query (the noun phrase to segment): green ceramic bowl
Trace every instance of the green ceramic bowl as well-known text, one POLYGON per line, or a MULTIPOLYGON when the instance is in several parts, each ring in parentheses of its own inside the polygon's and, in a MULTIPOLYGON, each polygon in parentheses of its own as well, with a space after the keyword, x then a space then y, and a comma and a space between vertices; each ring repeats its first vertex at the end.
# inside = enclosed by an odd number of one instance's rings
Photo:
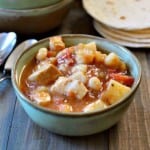
POLYGON ((135 81, 132 88, 131 92, 124 98, 119 102, 113 105, 106 109, 93 112, 83 113, 65 113, 57 112, 53 110, 49 110, 42 107, 31 102, 28 98, 23 95, 18 86, 19 81, 21 72, 23 67, 33 58, 38 49, 44 46, 48 46, 49 38, 44 39, 40 41, 31 47, 26 50, 17 60, 12 70, 12 82, 15 92, 20 103, 30 118, 36 123, 40 126, 49 130, 49 131, 63 135, 74 136, 80 136, 93 134, 105 130, 109 128, 118 122, 128 108, 133 99, 135 93, 140 83, 141 75, 141 67, 136 57, 129 51, 125 48, 101 38, 93 36, 76 34, 75 35, 69 34, 71 35, 62 35, 63 39, 67 46, 75 45, 79 43, 85 43, 95 41, 98 47, 101 47, 106 52, 114 52, 118 54, 122 60, 124 60, 128 65, 131 75, 134 77, 135 81))
POLYGON ((18 33, 27 34, 41 33, 49 31, 54 28, 61 24, 63 20, 67 14, 71 7, 73 0, 62 0, 61 2, 54 4, 56 5, 51 5, 40 8, 29 9, 19 10, 15 10, 0 8, 0 30, 1 32, 6 31, 13 31, 18 33))
POLYGON ((30 9, 43 7, 47 6, 52 5, 61 1, 62 0, 34 0, 36 1, 28 0, 0 0, 0 8, 13 9, 30 9))

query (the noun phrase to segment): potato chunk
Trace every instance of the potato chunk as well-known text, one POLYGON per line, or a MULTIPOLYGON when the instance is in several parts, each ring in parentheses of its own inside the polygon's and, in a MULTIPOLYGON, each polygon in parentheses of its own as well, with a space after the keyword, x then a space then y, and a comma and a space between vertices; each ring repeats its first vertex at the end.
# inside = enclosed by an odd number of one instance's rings
POLYGON ((95 42, 91 42, 86 44, 85 43, 85 48, 90 49, 94 51, 98 50, 97 49, 96 44, 95 42))
POLYGON ((95 57, 96 48, 96 44, 93 42, 86 44, 80 44, 78 45, 76 50, 75 53, 75 59, 78 65, 79 64, 89 64, 93 62, 95 57))
POLYGON ((107 108, 107 106, 103 101, 99 99, 99 100, 96 101, 86 106, 83 110, 83 112, 90 112, 98 110, 101 110, 107 108))
POLYGON ((103 63, 107 55, 106 54, 102 54, 100 51, 96 51, 95 56, 95 62, 98 63, 103 63))
POLYGON ((49 93, 47 88, 45 87, 39 87, 33 91, 32 94, 32 99, 36 101, 39 105, 44 106, 48 104, 49 104, 50 100, 51 102, 51 97, 49 93))
POLYGON ((104 62, 107 66, 112 67, 118 69, 125 70, 126 68, 126 64, 122 61, 119 59, 121 58, 117 57, 119 56, 114 53, 112 53, 108 54, 105 58, 104 62))
POLYGON ((56 36, 49 39, 49 44, 50 50, 59 51, 64 49, 65 47, 65 43, 63 42, 62 37, 58 36, 56 36))
POLYGON ((101 99, 105 102, 110 105, 115 103, 121 100, 121 98, 122 98, 130 92, 131 88, 128 87, 116 81, 111 79, 109 82, 106 90, 102 95, 101 99))
POLYGON ((53 81, 58 78, 61 74, 61 73, 54 65, 50 64, 47 64, 40 67, 40 68, 31 74, 28 78, 29 81, 35 81, 40 85, 44 85, 49 83, 53 81))
POLYGON ((68 104, 61 104, 57 107, 59 107, 59 111, 62 112, 72 112, 73 110, 72 106, 68 104))

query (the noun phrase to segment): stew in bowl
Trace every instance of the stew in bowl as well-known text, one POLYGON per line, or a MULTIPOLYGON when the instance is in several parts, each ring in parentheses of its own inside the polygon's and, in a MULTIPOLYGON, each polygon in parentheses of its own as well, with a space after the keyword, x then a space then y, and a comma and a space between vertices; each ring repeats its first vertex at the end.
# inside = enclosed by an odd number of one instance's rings
POLYGON ((105 109, 114 104, 118 102, 129 93, 134 82, 134 77, 130 74, 129 69, 126 63, 114 52, 106 53, 102 49, 98 48, 94 41, 85 43, 80 43, 67 47, 61 36, 55 36, 49 38, 49 45, 39 48, 36 53, 32 60, 28 63, 23 68, 20 79, 19 86, 24 95, 30 99, 34 103, 46 108, 61 112, 88 112, 100 110, 105 109))

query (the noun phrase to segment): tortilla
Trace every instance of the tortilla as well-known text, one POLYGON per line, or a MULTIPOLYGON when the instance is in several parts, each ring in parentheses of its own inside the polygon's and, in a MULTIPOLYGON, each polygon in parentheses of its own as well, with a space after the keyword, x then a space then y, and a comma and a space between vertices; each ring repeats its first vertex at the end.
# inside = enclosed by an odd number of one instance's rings
POLYGON ((138 34, 137 35, 137 36, 130 34, 133 36, 126 36, 126 32, 122 33, 124 32, 119 33, 117 30, 113 30, 113 29, 108 27, 101 24, 96 21, 95 20, 93 24, 95 24, 94 27, 96 24, 97 28, 99 28, 100 31, 105 33, 111 36, 119 39, 124 40, 131 42, 144 43, 150 43, 150 33, 148 38, 148 35, 147 38, 137 38, 138 34))
POLYGON ((109 40, 118 44, 122 45, 123 46, 135 48, 149 48, 150 47, 150 43, 145 43, 131 42, 126 40, 122 40, 115 37, 113 37, 102 31, 100 29, 98 26, 97 27, 95 23, 94 26, 97 32, 104 37, 109 40))
POLYGON ((100 22, 108 26, 119 29, 132 30, 138 30, 150 28, 150 0, 83 0, 83 6, 88 13, 95 19, 100 22))
POLYGON ((113 28, 110 28, 108 29, 118 34, 125 35, 126 36, 135 38, 140 39, 150 38, 150 31, 145 32, 147 33, 138 32, 139 30, 136 32, 137 31, 131 32, 133 31, 118 30, 113 28))
POLYGON ((95 20, 94 23, 95 21, 97 25, 98 23, 100 27, 101 26, 107 30, 109 30, 109 31, 114 33, 117 34, 131 38, 133 38, 137 39, 135 38, 140 39, 149 39, 150 37, 150 31, 146 30, 148 31, 146 33, 142 33, 142 31, 143 30, 139 30, 136 32, 137 31, 132 32, 132 31, 121 30, 113 28, 107 26, 102 24, 103 23, 100 23, 95 20), (141 31, 141 32, 137 32, 140 31, 141 31))

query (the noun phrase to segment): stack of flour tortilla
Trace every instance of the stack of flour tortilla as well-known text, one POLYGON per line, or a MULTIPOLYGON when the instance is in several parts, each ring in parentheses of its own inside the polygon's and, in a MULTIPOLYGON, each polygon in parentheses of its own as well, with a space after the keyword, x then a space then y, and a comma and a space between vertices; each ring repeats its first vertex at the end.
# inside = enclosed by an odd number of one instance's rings
POLYGON ((91 15, 94 19, 93 24, 98 33, 105 37, 106 38, 112 41, 128 47, 150 47, 150 0, 83 0, 83 6, 89 15, 91 15))

